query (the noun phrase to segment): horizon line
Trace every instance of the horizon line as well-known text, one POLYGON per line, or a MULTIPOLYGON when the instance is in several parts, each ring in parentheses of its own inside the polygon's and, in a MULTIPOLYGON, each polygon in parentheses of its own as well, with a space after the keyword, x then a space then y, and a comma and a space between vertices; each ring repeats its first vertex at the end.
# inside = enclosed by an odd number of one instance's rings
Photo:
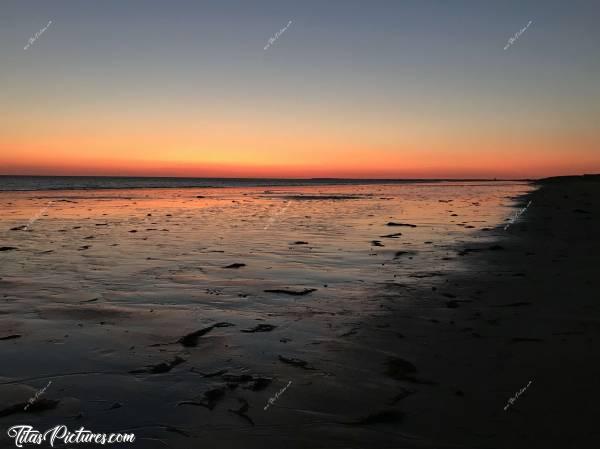
MULTIPOLYGON (((28 177, 51 178, 102 178, 167 179, 182 179, 247 180, 288 180, 292 181, 301 180, 308 181, 312 180, 317 181, 325 180, 357 181, 532 181, 550 178, 548 177, 536 177, 514 178, 495 177, 491 178, 479 177, 470 178, 468 177, 446 177, 424 178, 420 177, 414 178, 409 177, 403 178, 351 177, 265 177, 251 176, 237 177, 193 176, 151 176, 129 175, 56 175, 34 174, 0 174, 0 177, 28 177)), ((550 177, 563 176, 582 176, 580 175, 558 175, 550 177)))

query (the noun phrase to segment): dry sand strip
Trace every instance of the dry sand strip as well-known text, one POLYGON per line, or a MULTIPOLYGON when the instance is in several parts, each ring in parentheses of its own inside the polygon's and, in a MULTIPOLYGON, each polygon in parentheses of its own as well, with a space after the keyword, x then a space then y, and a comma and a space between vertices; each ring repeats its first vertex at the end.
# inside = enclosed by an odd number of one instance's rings
POLYGON ((404 412, 402 431, 430 442, 430 447, 501 448, 600 448, 600 430, 596 424, 600 399, 600 233, 600 176, 554 178, 538 181, 539 189, 521 199, 523 204, 533 204, 495 243, 493 252, 488 245, 470 253, 458 248, 471 271, 450 277, 437 286, 424 288, 411 299, 417 306, 409 310, 397 306, 390 317, 376 319, 369 327, 387 326, 402 333, 402 339, 365 337, 362 344, 400 355, 409 362, 408 368, 433 384, 420 384, 405 378, 401 388, 411 389, 394 404, 404 412), (506 409, 507 402, 527 385, 527 389, 506 409))

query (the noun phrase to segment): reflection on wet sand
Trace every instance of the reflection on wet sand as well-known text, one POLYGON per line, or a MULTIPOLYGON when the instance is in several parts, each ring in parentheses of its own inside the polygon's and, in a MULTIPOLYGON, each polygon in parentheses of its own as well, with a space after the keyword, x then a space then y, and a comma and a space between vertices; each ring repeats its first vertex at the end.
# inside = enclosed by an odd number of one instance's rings
MULTIPOLYGON (((159 439, 174 447, 189 447, 190 439, 202 438, 209 447, 226 447, 250 426, 261 428, 281 443, 289 439, 289 427, 311 429, 297 443, 315 445, 324 426, 339 427, 340 443, 368 435, 362 425, 397 420, 396 413, 365 413, 381 407, 378 391, 395 389, 389 376, 375 376, 369 357, 386 355, 377 348, 361 344, 361 335, 376 333, 391 339, 403 339, 401 331, 369 325, 369 319, 390 313, 390 297, 410 314, 415 290, 438 288, 445 274, 464 270, 457 243, 490 241, 510 214, 515 197, 532 189, 524 183, 439 183, 435 184, 250 188, 27 192, 1 192, 0 246, 15 248, 1 254, 2 309, 0 313, 0 337, 20 336, 0 343, 5 361, 0 384, 0 410, 27 399, 52 379, 47 405, 39 410, 6 412, 6 423, 34 422, 38 428, 58 419, 78 420, 83 426, 113 430, 134 429, 150 448, 159 439), (268 414, 256 414, 288 378, 295 386, 273 404, 268 414), (53 205, 27 229, 20 228, 51 200, 53 205)), ((392 377, 427 382, 405 361, 390 358, 392 377)), ((246 447, 254 447, 258 441, 247 441, 246 447)))

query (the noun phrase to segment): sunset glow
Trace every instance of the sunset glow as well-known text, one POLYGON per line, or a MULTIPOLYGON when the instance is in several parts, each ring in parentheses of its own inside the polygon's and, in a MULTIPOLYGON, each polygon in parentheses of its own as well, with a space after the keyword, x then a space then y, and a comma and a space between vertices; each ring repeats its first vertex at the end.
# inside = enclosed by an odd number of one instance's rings
MULTIPOLYGON (((7 12, 20 25, 3 33, 2 50, 12 70, 0 74, 3 87, 3 119, 0 123, 0 174, 11 174, 221 177, 520 178, 600 171, 599 138, 594 121, 600 111, 596 79, 590 77, 599 62, 588 53, 597 30, 575 44, 569 32, 571 23, 555 11, 504 11, 471 4, 473 21, 465 32, 465 17, 449 11, 450 6, 426 7, 415 1, 375 11, 354 5, 341 12, 330 6, 318 5, 319 18, 308 14, 307 9, 290 4, 283 15, 266 5, 251 13, 250 6, 238 2, 232 11, 215 2, 203 8, 191 3, 170 13, 152 8, 141 11, 112 1, 106 7, 40 5, 34 16, 25 17, 20 4, 13 1, 7 12), (23 51, 23 37, 51 19, 52 24, 27 51, 23 51), (266 51, 262 48, 267 38, 293 18, 294 24, 266 51), (537 20, 505 51, 506 40, 535 14, 537 20), (225 11, 235 30, 229 33, 218 27, 225 11)), ((578 12, 577 21, 586 24, 585 11, 578 12)))

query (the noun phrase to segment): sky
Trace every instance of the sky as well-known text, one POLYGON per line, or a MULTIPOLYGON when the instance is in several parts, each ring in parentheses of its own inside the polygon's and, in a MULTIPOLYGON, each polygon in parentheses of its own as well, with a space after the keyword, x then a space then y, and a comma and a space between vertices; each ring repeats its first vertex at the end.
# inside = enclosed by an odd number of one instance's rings
POLYGON ((600 172, 600 26, 600 3, 596 0, 483 1, 439 0, 303 0, 127 1, 1 0, 0 13, 0 174, 243 177, 455 178, 526 178, 600 172))

